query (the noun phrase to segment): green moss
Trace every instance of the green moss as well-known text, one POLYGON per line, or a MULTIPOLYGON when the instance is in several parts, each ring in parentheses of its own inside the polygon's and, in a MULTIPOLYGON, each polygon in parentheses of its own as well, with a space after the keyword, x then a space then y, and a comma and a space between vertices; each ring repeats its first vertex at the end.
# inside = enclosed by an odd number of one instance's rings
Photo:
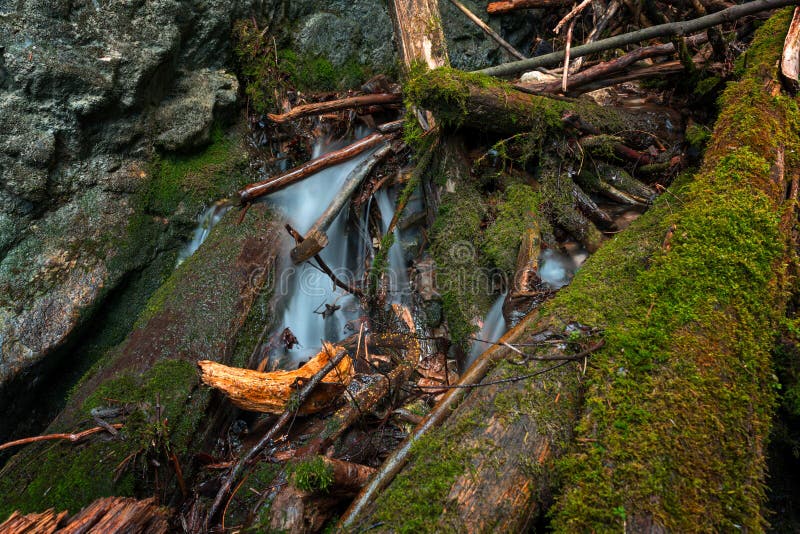
POLYGON ((508 276, 513 276, 516 265, 517 254, 522 237, 527 230, 538 227, 538 207, 541 201, 540 197, 530 186, 522 184, 511 184, 506 188, 502 200, 497 207, 497 214, 491 225, 487 228, 483 245, 484 252, 493 265, 508 276))
POLYGON ((585 409, 576 431, 579 440, 559 464, 564 490, 552 512, 555 532, 614 532, 633 521, 652 520, 669 531, 762 531, 763 449, 773 405, 775 384, 769 355, 785 298, 780 287, 787 253, 780 212, 776 207, 783 197, 769 185, 771 161, 779 145, 794 153, 798 149, 797 106, 785 96, 772 97, 763 90, 763 77, 770 77, 783 40, 776 38, 788 25, 787 11, 771 19, 758 35, 751 58, 762 58, 759 64, 751 63, 746 78, 728 88, 703 170, 692 184, 679 183, 629 230, 598 252, 548 308, 547 312, 605 327, 606 346, 592 357, 585 384, 585 409), (668 251, 662 246, 669 227, 675 224, 668 251), (764 39, 772 43, 769 55, 763 48, 764 39))
POLYGON ((456 193, 444 193, 440 207, 430 234, 431 247, 430 252, 436 264, 437 284, 442 298, 443 312, 446 319, 452 341, 466 348, 469 336, 477 330, 473 320, 481 316, 489 309, 493 287, 489 263, 482 253, 482 222, 487 213, 484 202, 474 185, 461 182, 456 193))
POLYGON ((327 492, 333 482, 333 467, 320 456, 315 457, 294 464, 290 467, 292 483, 300 490, 308 492, 327 492))

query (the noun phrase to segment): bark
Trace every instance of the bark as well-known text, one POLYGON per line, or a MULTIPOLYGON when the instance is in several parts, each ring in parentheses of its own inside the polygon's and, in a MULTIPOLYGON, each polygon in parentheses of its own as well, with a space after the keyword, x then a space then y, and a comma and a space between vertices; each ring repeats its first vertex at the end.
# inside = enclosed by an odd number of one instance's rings
POLYGON ((758 491, 749 491, 763 483, 763 444, 768 432, 773 328, 785 310, 789 280, 783 268, 793 246, 790 231, 797 214, 794 201, 785 197, 789 181, 796 185, 800 169, 783 161, 784 149, 797 144, 791 99, 777 95, 775 64, 780 51, 773 36, 786 28, 768 23, 753 46, 763 54, 739 84, 732 84, 701 170, 690 183, 679 183, 639 220, 592 256, 573 282, 542 310, 530 315, 500 341, 519 347, 496 346, 476 361, 464 377, 469 380, 491 368, 482 388, 450 391, 368 486, 369 498, 358 498, 341 522, 344 530, 506 532, 526 531, 534 518, 552 502, 549 477, 554 459, 567 456, 561 475, 562 490, 551 513, 555 531, 600 531, 615 527, 629 532, 654 531, 724 530, 730 523, 758 531, 761 520, 758 491), (602 338, 606 344, 581 364, 567 362, 558 367, 522 358, 518 352, 547 357, 570 356, 602 338), (716 278, 721 271, 735 290, 721 289, 716 278), (723 496, 709 488, 721 485, 732 492, 723 496), (624 522, 611 511, 618 506, 626 513, 624 522), (769 135, 751 124, 768 125, 769 135), (547 341, 562 339, 561 349, 547 341), (508 383, 514 375, 529 378, 508 383))
POLYGON ((436 0, 392 0, 390 4, 390 12, 392 16, 395 36, 401 61, 407 70, 414 62, 421 62, 431 69, 448 65, 449 61, 443 32, 441 26, 441 21, 436 0))
MULTIPOLYGON (((300 368, 293 371, 275 371, 266 373, 248 369, 227 366, 216 362, 205 360, 198 362, 203 383, 221 391, 236 406, 245 410, 266 413, 280 413, 286 410, 297 387, 312 378, 333 356, 341 348, 325 343, 323 349, 300 368)), ((342 361, 330 375, 323 379, 321 386, 314 391, 309 398, 297 411, 300 416, 319 412, 338 399, 352 379, 354 372, 353 363, 348 355, 342 361)))
POLYGON ((339 150, 334 151, 312 160, 284 173, 266 180, 249 185, 237 193, 239 201, 243 204, 251 202, 255 199, 275 192, 300 181, 324 169, 335 165, 352 158, 388 140, 386 134, 374 133, 339 150))

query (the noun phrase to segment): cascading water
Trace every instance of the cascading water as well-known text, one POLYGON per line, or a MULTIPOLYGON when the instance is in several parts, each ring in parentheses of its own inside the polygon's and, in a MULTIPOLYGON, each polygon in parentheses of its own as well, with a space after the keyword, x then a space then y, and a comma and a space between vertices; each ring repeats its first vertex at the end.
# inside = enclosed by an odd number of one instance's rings
POLYGON ((568 284, 574 276, 576 269, 576 265, 572 258, 551 249, 542 251, 539 261, 539 275, 542 282, 552 289, 558 289, 568 284))
POLYGON ((215 203, 204 211, 198 218, 198 225, 193 234, 192 238, 179 253, 176 263, 176 267, 182 263, 198 249, 208 236, 211 230, 231 208, 232 204, 228 201, 224 200, 215 203))
MULTIPOLYGON (((408 293, 409 283, 407 270, 402 245, 402 239, 400 229, 394 228, 394 241, 388 253, 388 268, 387 272, 389 297, 391 302, 408 304, 410 297, 408 293)), ((395 203, 386 187, 377 192, 375 196, 377 201, 382 220, 383 232, 387 232, 395 211, 395 203)))
POLYGON ((490 309, 486 316, 482 327, 476 336, 471 346, 465 365, 467 367, 482 353, 491 347, 495 342, 501 338, 506 331, 507 327, 503 314, 503 305, 507 294, 504 291, 497 299, 490 309))
MULTIPOLYGON (((308 262, 299 265, 285 265, 275 287, 280 296, 279 321, 271 338, 277 340, 287 327, 297 340, 296 344, 276 342, 271 343, 270 357, 273 362, 280 362, 280 367, 292 367, 314 355, 320 348, 322 340, 335 342, 358 329, 357 323, 362 311, 356 298, 344 291, 334 287, 330 278, 308 262)), ((342 187, 348 175, 375 151, 368 151, 360 156, 322 171, 270 196, 268 201, 275 206, 298 232, 305 234, 324 211, 342 187)), ((351 240, 346 230, 347 212, 344 208, 327 229, 328 246, 319 253, 322 259, 340 279, 348 281, 360 280, 363 274, 364 256, 370 244, 364 240, 363 232, 353 232, 351 240)), ((315 144, 313 158, 339 147, 324 139, 315 144)))

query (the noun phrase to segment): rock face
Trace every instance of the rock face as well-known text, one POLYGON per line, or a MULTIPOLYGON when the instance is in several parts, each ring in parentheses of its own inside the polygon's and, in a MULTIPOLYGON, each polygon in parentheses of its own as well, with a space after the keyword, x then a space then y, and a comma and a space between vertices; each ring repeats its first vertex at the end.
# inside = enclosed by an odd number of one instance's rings
POLYGON ((260 2, 253 0, 136 0, 113 2, 101 0, 0 0, 0 385, 54 350, 90 315, 93 307, 130 272, 145 265, 159 249, 159 231, 138 242, 131 239, 139 210, 134 198, 150 181, 148 162, 155 146, 170 151, 187 151, 208 143, 213 122, 231 115, 238 89, 235 77, 222 70, 230 56, 230 28, 234 19, 250 15, 260 2))

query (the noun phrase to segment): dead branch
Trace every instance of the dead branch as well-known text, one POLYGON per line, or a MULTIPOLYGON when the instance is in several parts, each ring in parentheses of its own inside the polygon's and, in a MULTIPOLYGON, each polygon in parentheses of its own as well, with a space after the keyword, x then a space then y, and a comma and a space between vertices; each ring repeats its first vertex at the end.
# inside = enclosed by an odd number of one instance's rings
POLYGON ((339 150, 334 151, 312 160, 284 173, 260 182, 248 185, 237 193, 240 203, 246 204, 259 197, 273 193, 308 177, 323 169, 330 167, 352 158, 377 145, 388 140, 389 136, 378 133, 374 133, 339 150))
POLYGON ((324 102, 301 105, 294 108, 289 112, 281 114, 267 114, 268 119, 276 123, 283 123, 295 120, 300 118, 339 110, 355 108, 372 105, 382 105, 393 104, 402 102, 402 95, 391 93, 380 93, 359 96, 324 102))
POLYGON ((556 34, 560 33, 561 28, 566 24, 574 19, 590 4, 592 0, 583 0, 580 4, 576 5, 571 11, 560 20, 556 26, 553 31, 556 34))
MULTIPOLYGON (((42 441, 53 440, 66 440, 72 442, 78 441, 88 436, 107 430, 104 426, 98 426, 87 430, 76 433, 59 433, 29 437, 5 443, 0 446, 0 450, 4 450, 13 447, 42 441)), ((116 430, 124 426, 121 424, 112 424, 111 427, 116 430)))
MULTIPOLYGON (((617 0, 611 0, 605 10, 597 21, 594 27, 587 38, 584 44, 588 44, 596 41, 605 29, 609 22, 616 14, 620 7, 620 2, 617 0)), ((586 56, 576 58, 570 68, 572 73, 579 71, 582 66, 586 56)), ((597 15, 597 11, 595 9, 595 15, 597 15)))
POLYGON ((486 23, 474 14, 465 6, 457 0, 449 0, 454 5, 491 38, 496 42, 507 52, 512 56, 518 59, 526 59, 526 57, 514 48, 511 44, 506 41, 486 23))
MULTIPOLYGON (((612 37, 572 48, 571 55, 575 58, 660 37, 688 35, 721 24, 737 20, 743 17, 789 5, 793 5, 797 0, 757 0, 736 6, 719 12, 692 20, 676 22, 649 27, 641 30, 612 37)), ((559 51, 532 58, 508 63, 476 71, 484 74, 498 76, 511 76, 537 68, 556 65, 564 59, 564 51, 559 51)))
MULTIPOLYGON (((323 272, 329 276, 334 284, 344 290, 349 292, 362 300, 366 298, 363 292, 358 288, 339 279, 335 274, 318 254, 313 256, 319 267, 323 272)), ((302 244, 304 239, 302 235, 293 228, 288 223, 284 226, 287 231, 295 240, 297 244, 302 244)))
MULTIPOLYGON (((266 373, 248 369, 231 367, 208 360, 201 360, 197 364, 200 369, 203 383, 221 391, 236 406, 245 410, 266 413, 280 413, 286 410, 297 387, 315 376, 331 359, 339 351, 343 351, 343 348, 324 343, 321 351, 299 369, 292 371, 277 371, 266 373)), ((348 357, 344 357, 329 378, 322 379, 322 384, 330 386, 317 388, 297 410, 298 415, 307 415, 322 410, 338 397, 351 380, 354 373, 352 360, 348 357)))
POLYGON ((331 202, 327 208, 310 229, 305 236, 291 252, 290 256, 295 264, 301 263, 317 255, 328 243, 328 238, 325 231, 349 200, 355 191, 372 171, 378 163, 384 159, 392 150, 391 145, 387 144, 380 148, 370 157, 361 163, 350 173, 344 185, 331 202))
POLYGON ((234 484, 250 461, 275 439, 294 415, 297 409, 301 408, 317 386, 330 372, 340 364, 345 357, 349 358, 346 350, 341 349, 296 393, 292 404, 296 409, 287 409, 264 436, 260 439, 258 443, 249 450, 240 459, 229 475, 225 478, 206 517, 206 528, 215 519, 223 502, 228 496, 234 484))
POLYGON ((491 15, 497 15, 506 13, 517 10, 526 9, 543 9, 566 6, 573 2, 571 0, 506 0, 489 3, 487 7, 487 13, 491 15))

